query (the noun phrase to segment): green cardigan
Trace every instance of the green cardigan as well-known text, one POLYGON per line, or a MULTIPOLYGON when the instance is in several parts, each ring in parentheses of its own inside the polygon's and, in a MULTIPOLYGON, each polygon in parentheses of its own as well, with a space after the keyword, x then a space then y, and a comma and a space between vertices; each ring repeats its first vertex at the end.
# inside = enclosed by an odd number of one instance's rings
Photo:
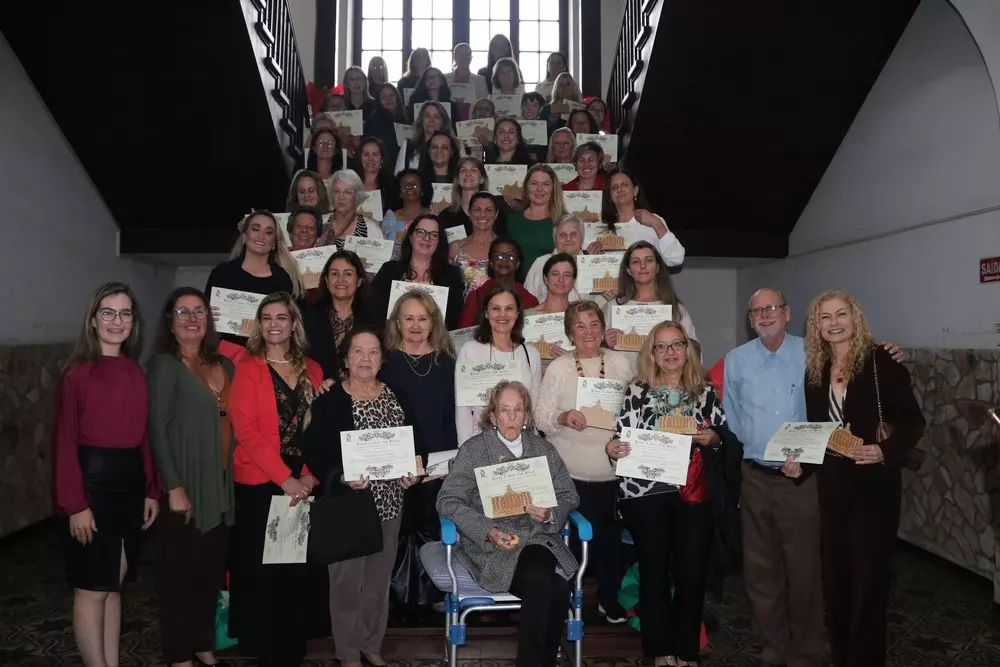
MULTIPOLYGON (((222 461, 221 429, 216 397, 175 355, 163 353, 152 358, 146 367, 149 397, 148 434, 156 462, 166 490, 183 487, 191 501, 193 523, 204 533, 221 524, 232 525, 234 517, 234 494, 232 481, 224 476, 222 461)), ((231 383, 235 367, 229 358, 222 357, 223 369, 231 383)), ((232 437, 230 451, 230 471, 232 450, 236 443, 232 437)))

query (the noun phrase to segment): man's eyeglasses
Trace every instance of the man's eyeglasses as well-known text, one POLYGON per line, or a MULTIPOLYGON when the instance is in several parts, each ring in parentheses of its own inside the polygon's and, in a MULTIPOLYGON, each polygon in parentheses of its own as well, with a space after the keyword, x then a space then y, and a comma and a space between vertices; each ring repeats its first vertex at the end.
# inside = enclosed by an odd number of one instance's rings
POLYGON ((519 258, 516 252, 496 252, 491 255, 491 259, 495 261, 501 261, 505 260, 512 261, 517 261, 519 258))
POLYGON ((785 303, 774 305, 773 304, 761 307, 749 308, 749 314, 752 319, 757 319, 763 316, 769 316, 774 314, 785 307, 785 303))
POLYGON ((664 353, 668 350, 672 350, 678 352, 682 351, 686 348, 688 344, 686 340, 676 340, 675 342, 669 343, 658 342, 653 345, 653 349, 654 353, 660 354, 664 353))
POLYGON ((414 229, 413 235, 421 239, 426 239, 434 241, 438 240, 440 236, 440 232, 421 229, 414 229))
POLYGON ((175 315, 178 319, 186 321, 197 320, 205 320, 207 317, 207 309, 203 307, 197 307, 193 309, 185 308, 178 308, 173 311, 175 315))
POLYGON ((97 310, 97 315, 105 322, 112 322, 118 317, 124 324, 132 321, 134 317, 133 311, 128 309, 119 311, 109 308, 105 308, 97 310))

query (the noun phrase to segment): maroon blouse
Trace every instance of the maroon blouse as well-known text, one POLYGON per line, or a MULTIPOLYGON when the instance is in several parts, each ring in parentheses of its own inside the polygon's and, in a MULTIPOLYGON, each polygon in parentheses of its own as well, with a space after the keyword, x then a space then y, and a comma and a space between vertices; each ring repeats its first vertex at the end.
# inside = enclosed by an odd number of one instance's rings
POLYGON ((57 390, 53 431, 53 498, 55 511, 65 515, 73 515, 88 508, 78 454, 79 445, 122 449, 141 445, 146 479, 146 498, 159 499, 161 489, 146 431, 148 407, 147 387, 141 367, 127 356, 104 357, 98 362, 86 362, 63 373, 57 390))

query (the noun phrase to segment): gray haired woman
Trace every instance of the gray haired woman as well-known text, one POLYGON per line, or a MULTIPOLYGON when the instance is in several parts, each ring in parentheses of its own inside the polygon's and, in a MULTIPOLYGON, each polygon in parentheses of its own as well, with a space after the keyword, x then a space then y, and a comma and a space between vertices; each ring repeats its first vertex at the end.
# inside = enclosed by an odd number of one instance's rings
POLYGON ((344 249, 345 238, 350 236, 365 237, 380 237, 381 233, 377 226, 369 229, 365 218, 357 210, 367 197, 361 178, 352 170, 340 170, 333 174, 330 190, 331 211, 325 230, 317 242, 317 246, 337 245, 338 250, 344 249))
POLYGON ((569 588, 568 580, 578 569, 577 561, 559 536, 570 512, 577 507, 579 500, 574 484, 555 448, 535 431, 532 419, 532 404, 528 389, 519 382, 504 380, 493 389, 482 414, 481 432, 463 444, 439 493, 436 505, 439 515, 453 521, 462 537, 457 557, 481 587, 494 592, 511 592, 522 600, 518 640, 517 666, 555 665, 562 629, 567 617, 569 588), (551 476, 557 504, 552 508, 527 505, 523 514, 493 519, 486 517, 475 477, 475 468, 511 461, 532 459, 545 456, 551 476))
MULTIPOLYGON (((567 213, 554 222, 552 229, 554 251, 538 257, 531 266, 524 281, 524 287, 542 303, 547 298, 547 289, 545 285, 543 271, 545 264, 552 255, 560 253, 565 253, 575 257, 581 253, 584 239, 584 224, 576 214, 567 213)), ((569 301, 578 301, 581 297, 574 286, 569 295, 569 301)))

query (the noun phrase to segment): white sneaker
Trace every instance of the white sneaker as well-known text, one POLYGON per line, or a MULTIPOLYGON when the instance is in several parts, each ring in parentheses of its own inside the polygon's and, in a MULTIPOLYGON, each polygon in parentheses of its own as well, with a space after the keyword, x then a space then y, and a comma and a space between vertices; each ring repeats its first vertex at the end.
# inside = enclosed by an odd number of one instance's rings
POLYGON ((598 604, 598 612, 605 617, 606 621, 611 624, 619 624, 627 622, 627 615, 621 615, 618 613, 609 614, 602 605, 598 604))

